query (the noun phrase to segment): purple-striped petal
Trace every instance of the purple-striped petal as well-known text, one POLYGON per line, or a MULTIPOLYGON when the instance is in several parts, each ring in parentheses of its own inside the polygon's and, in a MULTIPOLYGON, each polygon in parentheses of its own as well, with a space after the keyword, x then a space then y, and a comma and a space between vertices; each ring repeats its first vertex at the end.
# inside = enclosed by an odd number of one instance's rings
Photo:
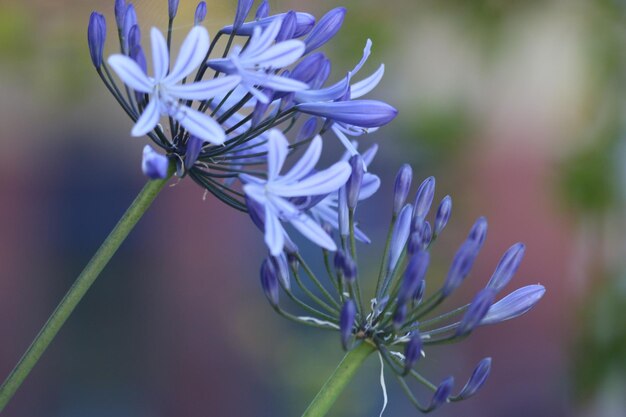
POLYGON ((337 250, 337 246, 331 237, 325 232, 323 228, 310 217, 305 214, 301 214, 301 215, 290 219, 290 223, 303 235, 320 247, 330 251, 334 251, 337 250))
POLYGON ((307 177, 303 180, 293 184, 288 184, 276 183, 271 185, 272 192, 283 197, 311 196, 327 194, 337 190, 345 184, 349 177, 351 172, 350 166, 347 162, 341 161, 324 170, 307 177))
POLYGON ((142 172, 151 179, 163 179, 167 177, 169 165, 168 157, 159 154, 150 147, 150 145, 146 145, 143 150, 142 165, 142 172))
POLYGON ((166 41, 161 33, 157 28, 153 27, 150 32, 151 38, 152 54, 154 78, 158 83, 165 78, 169 69, 169 54, 166 41))
POLYGON ((179 85, 169 86, 167 88, 167 92, 178 98, 186 100, 207 100, 219 95, 224 94, 233 89, 240 83, 241 78, 239 76, 232 75, 214 79, 179 85))
POLYGON ((378 127, 387 124, 397 116, 397 110, 388 104, 377 100, 353 100, 349 101, 322 103, 303 103, 296 106, 302 112, 357 126, 366 128, 373 127, 378 127))
POLYGON ((541 285, 530 285, 518 289, 511 293, 492 305, 486 315, 480 323, 481 325, 494 324, 514 318, 524 314, 534 307, 543 296, 545 292, 545 287, 541 285))
POLYGON ((350 90, 350 96, 353 100, 361 97, 367 94, 373 90, 379 83, 384 75, 385 69, 384 63, 376 71, 368 77, 362 80, 351 85, 350 90))
POLYGON ((281 178, 281 182, 285 182, 287 183, 301 180, 304 176, 309 174, 312 171, 319 160, 322 150, 322 139, 318 134, 312 141, 306 151, 294 166, 281 178))
POLYGON ((189 74, 202 63, 209 48, 209 35, 206 29, 202 26, 194 26, 185 39, 182 44, 176 61, 172 70, 163 82, 170 84, 176 84, 189 74))
POLYGON ((307 53, 318 48, 327 42, 338 32, 342 25, 346 12, 346 8, 340 7, 329 11, 324 15, 313 29, 305 40, 306 46, 306 53, 307 53))
POLYGON ((200 139, 215 144, 222 144, 225 139, 225 134, 221 126, 213 119, 208 115, 186 106, 180 105, 176 112, 171 116, 179 121, 182 126, 191 134, 196 136, 200 139))
POLYGON ((158 122, 160 117, 160 113, 159 102, 155 99, 151 99, 136 123, 133 127, 131 131, 131 135, 137 137, 143 136, 152 130, 156 126, 158 122))
POLYGON ((273 256, 278 256, 282 252, 284 245, 284 230, 277 215, 272 210, 270 205, 265 205, 265 242, 273 256))
POLYGON ((241 58, 241 64, 246 68, 252 68, 256 67, 265 68, 282 68, 290 65, 299 59, 302 55, 304 51, 304 42, 295 39, 282 42, 265 49, 261 52, 251 57, 246 56, 241 58))
POLYGON ((267 160, 268 176, 268 180, 272 181, 277 178, 283 166, 288 153, 288 142, 284 135, 279 130, 272 130, 269 135, 267 160))

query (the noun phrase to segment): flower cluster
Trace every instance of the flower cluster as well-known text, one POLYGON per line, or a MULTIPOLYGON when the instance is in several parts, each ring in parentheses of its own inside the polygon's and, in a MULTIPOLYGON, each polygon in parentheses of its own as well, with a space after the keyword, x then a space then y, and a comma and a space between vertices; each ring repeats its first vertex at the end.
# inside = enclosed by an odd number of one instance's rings
MULTIPOLYGON (((173 24, 178 8, 178 1, 168 1, 169 23, 166 36, 155 26, 149 30, 151 71, 149 71, 142 34, 134 5, 123 0, 116 0, 114 10, 121 53, 102 59, 107 32, 105 18, 97 12, 92 13, 88 28, 88 44, 93 65, 108 89, 134 123, 131 132, 133 136, 148 136, 162 153, 146 144, 142 164, 143 172, 152 179, 165 178, 171 166, 179 177, 187 176, 224 202, 242 211, 247 211, 244 195, 256 195, 256 202, 263 203, 253 184, 247 184, 245 194, 240 176, 248 181, 261 171, 254 166, 271 164, 270 173, 281 167, 285 156, 328 132, 338 137, 352 155, 358 152, 349 137, 356 137, 386 124, 396 117, 397 111, 386 102, 359 99, 376 87, 384 72, 384 66, 365 78, 353 81, 370 54, 371 42, 367 40, 361 61, 336 83, 329 83, 331 62, 320 49, 340 30, 346 11, 342 7, 331 10, 318 21, 310 14, 295 11, 274 15, 270 14, 268 0, 259 3, 254 16, 249 19, 254 0, 239 0, 233 24, 223 27, 212 40, 202 24, 207 12, 207 4, 202 0, 197 7, 193 26, 182 43, 176 59, 170 62, 173 24), (285 132, 297 129, 294 139, 281 143, 281 160, 271 161, 268 156, 271 131, 285 132)), ((283 220, 288 216, 292 224, 302 230, 312 230, 313 222, 300 214, 295 219, 293 206, 278 209, 272 200, 274 211, 286 209, 279 217, 283 220)), ((336 167, 340 179, 349 175, 343 163, 336 167)), ((267 177, 267 183, 285 186, 286 182, 267 177)), ((268 216, 268 224, 276 227, 276 217, 268 216)), ((333 187, 317 189, 324 195, 333 187)), ((312 153, 322 145, 314 142, 312 153)))
MULTIPOLYGON (((477 220, 456 253, 441 287, 427 294, 426 285, 431 250, 450 218, 452 200, 448 195, 442 199, 431 223, 428 219, 435 193, 435 180, 431 177, 422 182, 418 189, 413 204, 405 204, 412 180, 412 168, 408 165, 403 165, 396 176, 390 229, 382 258, 375 294, 367 305, 362 297, 357 264, 357 240, 369 240, 356 228, 355 213, 359 200, 372 194, 379 185, 371 179, 363 180, 368 174, 359 155, 350 158, 351 174, 344 186, 324 197, 321 201, 333 200, 334 219, 330 213, 322 221, 325 231, 337 226, 340 237, 334 256, 329 251, 335 246, 326 232, 310 239, 321 247, 326 268, 327 284, 311 268, 293 245, 285 245, 285 251, 277 253, 279 233, 266 223, 265 232, 270 254, 261 267, 261 283, 270 304, 282 316, 303 324, 338 331, 343 349, 350 350, 363 343, 372 345, 395 375, 413 404, 422 412, 429 412, 450 401, 459 401, 474 395, 485 381, 490 371, 491 359, 486 358, 480 361, 467 382, 458 392, 454 392, 454 377, 448 377, 436 385, 414 368, 430 346, 463 340, 478 327, 502 322, 519 316, 530 310, 543 296, 545 289, 542 285, 531 285, 520 288, 496 301, 498 295, 514 276, 522 260, 525 249, 524 244, 516 243, 505 252, 488 282, 468 304, 442 313, 436 310, 462 283, 469 274, 486 237, 488 223, 482 217, 477 220), (411 377, 433 392, 430 402, 422 405, 406 382, 411 377), (280 302, 281 290, 289 299, 288 306, 300 309, 305 315, 289 313, 280 302), (292 288, 292 279, 299 288, 292 288)), ((320 190, 315 190, 308 198, 315 201, 320 190)), ((297 194, 301 198, 306 196, 306 186, 297 194)), ((308 209, 313 216, 316 210, 315 205, 308 209)), ((272 193, 272 185, 268 184, 268 196, 272 193)), ((290 171, 283 179, 292 176, 290 171)), ((306 164, 302 159, 297 165, 306 164)))

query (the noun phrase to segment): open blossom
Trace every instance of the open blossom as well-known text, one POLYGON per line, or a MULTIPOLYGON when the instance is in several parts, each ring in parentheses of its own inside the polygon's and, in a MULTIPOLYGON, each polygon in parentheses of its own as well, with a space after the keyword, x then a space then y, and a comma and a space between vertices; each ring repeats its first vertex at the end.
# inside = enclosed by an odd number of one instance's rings
POLYGON ((149 101, 130 133, 134 136, 143 136, 156 126, 161 115, 169 115, 179 122, 187 131, 203 140, 220 145, 225 139, 225 133, 219 124, 209 116, 181 103, 180 100, 205 100, 233 89, 241 80, 236 76, 228 76, 206 81, 183 84, 179 83, 202 63, 209 47, 209 34, 202 26, 194 26, 184 41, 177 59, 171 71, 169 71, 169 53, 165 39, 157 28, 151 29, 152 53, 154 76, 149 78, 136 62, 127 56, 119 54, 110 56, 108 62, 125 84, 139 92, 149 94, 149 101))
POLYGON ((269 133, 267 179, 261 179, 247 175, 242 175, 241 179, 245 184, 243 189, 247 196, 263 207, 265 241, 272 255, 277 256, 282 252, 285 240, 285 231, 281 222, 290 222, 297 230, 319 246, 332 251, 336 250, 336 245, 332 239, 315 220, 295 206, 289 199, 297 197, 304 197, 324 195, 335 191, 345 184, 352 170, 347 162, 341 161, 324 170, 315 173, 314 169, 320 157, 322 149, 322 142, 319 136, 315 137, 301 159, 285 175, 279 175, 289 151, 287 140, 280 131, 274 130, 269 133))

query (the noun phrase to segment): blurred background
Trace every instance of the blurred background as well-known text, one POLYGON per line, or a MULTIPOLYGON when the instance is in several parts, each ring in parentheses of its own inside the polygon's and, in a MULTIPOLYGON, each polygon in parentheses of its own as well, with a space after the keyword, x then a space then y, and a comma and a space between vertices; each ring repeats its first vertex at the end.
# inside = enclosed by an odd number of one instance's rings
MULTIPOLYGON (((437 199, 451 193, 454 203, 452 220, 437 246, 430 280, 442 280, 454 252, 476 217, 486 215, 491 226, 487 242, 469 279, 447 306, 456 306, 485 284, 503 251, 518 240, 527 243, 527 254, 511 288, 539 282, 548 288, 544 299, 528 316, 497 326, 482 328, 461 344, 430 349, 422 371, 437 381, 453 373, 461 385, 481 358, 492 356, 494 369, 484 389, 473 399, 437 410, 439 416, 626 416, 626 100, 626 2, 615 0, 582 1, 428 0, 270 0, 273 12, 295 9, 321 15, 337 5, 349 8, 343 29, 323 50, 333 59, 333 81, 343 76, 358 60, 367 37, 375 45, 366 72, 385 62, 386 76, 371 97, 386 100, 401 110, 397 121, 361 141, 382 146, 370 170, 382 176, 383 188, 361 210, 361 223, 374 242, 362 251, 360 271, 372 280, 379 259, 390 211, 393 177, 403 161, 413 164, 416 179, 437 176, 437 199)), ((259 286, 258 267, 265 253, 261 235, 245 216, 208 197, 189 179, 166 188, 100 277, 7 408, 5 416, 298 416, 343 356, 336 334, 299 327, 278 317, 268 305, 259 286)), ((100 81, 90 62, 86 40, 88 14, 95 9, 107 15, 109 35, 108 53, 114 52, 113 0, 0 1, 0 379, 6 376, 69 286, 144 183, 140 168, 141 150, 146 140, 129 137, 131 124, 100 81)), ((336 417, 376 416, 382 405, 378 362, 373 356, 328 415, 336 417)), ((166 27, 167 0, 135 0, 141 25, 166 27)), ((236 0, 209 0, 207 25, 212 33, 232 20, 236 0)), ((385 416, 418 415, 392 378, 388 376, 390 403, 385 416)), ((181 0, 174 36, 180 42, 193 21, 194 1, 181 0)))

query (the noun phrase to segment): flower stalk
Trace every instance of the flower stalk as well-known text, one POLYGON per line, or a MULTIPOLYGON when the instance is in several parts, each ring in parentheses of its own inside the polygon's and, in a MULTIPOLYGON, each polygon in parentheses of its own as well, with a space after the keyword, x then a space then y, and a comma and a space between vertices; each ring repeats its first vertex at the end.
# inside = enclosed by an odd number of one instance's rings
POLYGON ((377 349, 374 346, 365 340, 357 347, 347 352, 346 354, 333 373, 328 379, 302 415, 302 417, 324 417, 340 395, 369 355, 377 349))
POLYGON ((3 410, 29 374, 68 318, 131 231, 147 210, 174 172, 174 167, 172 163, 165 179, 148 181, 114 228, 75 281, 15 367, 0 388, 0 413, 3 410))

